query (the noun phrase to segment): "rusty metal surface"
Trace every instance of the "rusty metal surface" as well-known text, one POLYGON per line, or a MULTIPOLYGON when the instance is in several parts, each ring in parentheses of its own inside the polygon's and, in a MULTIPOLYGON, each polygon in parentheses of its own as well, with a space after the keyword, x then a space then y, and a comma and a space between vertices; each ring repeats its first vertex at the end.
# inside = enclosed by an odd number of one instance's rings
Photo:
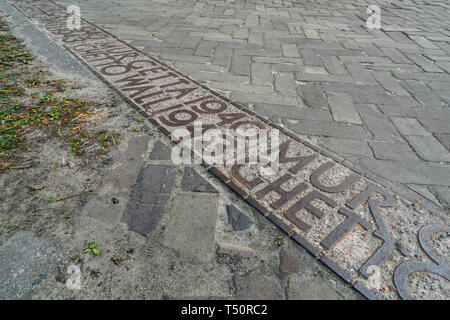
MULTIPOLYGON (((394 194, 375 182, 364 177, 308 144, 244 107, 213 91, 151 57, 143 53, 84 19, 80 31, 71 31, 66 28, 67 14, 64 9, 48 0, 18 0, 13 5, 32 21, 45 29, 49 37, 61 44, 102 80, 170 138, 175 130, 182 128, 192 131, 194 122, 201 121, 204 128, 233 129, 248 126, 280 129, 280 173, 278 179, 269 179, 261 175, 251 177, 243 171, 247 169, 257 172, 252 165, 212 166, 205 162, 201 164, 302 246, 345 280, 355 284, 354 288, 370 299, 428 298, 433 296, 432 290, 411 293, 407 285, 411 274, 417 271, 426 271, 449 279, 449 266, 444 256, 449 253, 434 250, 429 238, 432 234, 438 232, 449 233, 448 219, 434 214, 412 201, 394 194), (381 288, 370 287, 368 269, 373 266, 380 268, 381 288)), ((420 278, 418 283, 425 283, 432 280, 420 278)))

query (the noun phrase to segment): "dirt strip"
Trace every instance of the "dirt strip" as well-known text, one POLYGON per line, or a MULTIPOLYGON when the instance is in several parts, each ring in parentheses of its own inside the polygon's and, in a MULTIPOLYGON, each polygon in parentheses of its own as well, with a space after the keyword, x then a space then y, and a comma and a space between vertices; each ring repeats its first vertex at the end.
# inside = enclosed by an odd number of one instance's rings
POLYGON ((203 164, 212 173, 327 266, 368 298, 397 299, 450 299, 450 266, 447 259, 450 245, 448 217, 431 212, 418 203, 394 194, 379 184, 364 177, 359 173, 337 161, 249 110, 183 75, 155 59, 146 55, 94 25, 83 19, 80 31, 70 31, 66 25, 68 15, 64 9, 50 1, 13 1, 14 6, 46 32, 50 38, 60 43, 101 79, 169 137, 178 129, 182 128, 193 131, 194 122, 201 122, 204 129, 230 129, 247 128, 280 130, 279 171, 273 176, 264 176, 256 165, 227 165, 223 166, 203 164))

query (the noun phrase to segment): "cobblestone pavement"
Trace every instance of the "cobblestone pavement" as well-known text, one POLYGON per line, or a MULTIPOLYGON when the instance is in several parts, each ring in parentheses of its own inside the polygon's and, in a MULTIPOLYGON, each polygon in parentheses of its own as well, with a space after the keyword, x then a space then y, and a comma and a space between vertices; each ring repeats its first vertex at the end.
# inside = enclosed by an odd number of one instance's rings
POLYGON ((76 4, 80 6, 82 17, 100 25, 122 39, 173 66, 180 71, 243 104, 298 134, 304 139, 333 151, 366 170, 398 183, 404 184, 414 191, 448 209, 450 205, 450 112, 449 108, 450 94, 450 32, 448 24, 450 17, 450 4, 445 1, 328 1, 283 1, 279 0, 227 1, 168 0, 160 1, 133 0, 124 2, 71 0, 57 2, 65 6, 76 4), (381 30, 366 29, 367 7, 376 3, 381 9, 381 30))

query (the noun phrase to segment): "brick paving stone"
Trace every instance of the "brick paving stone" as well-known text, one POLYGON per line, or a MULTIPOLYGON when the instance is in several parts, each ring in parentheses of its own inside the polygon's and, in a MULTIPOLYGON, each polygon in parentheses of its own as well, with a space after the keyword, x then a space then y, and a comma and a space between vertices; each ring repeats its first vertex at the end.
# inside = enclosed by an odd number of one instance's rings
POLYGON ((434 135, 439 141, 446 149, 446 150, 450 152, 450 134, 444 133, 435 133, 434 135))
POLYGON ((273 78, 271 68, 269 64, 261 63, 252 63, 251 66, 251 83, 261 85, 268 86, 272 86, 273 84, 273 78))
POLYGON ((357 84, 377 84, 376 80, 372 77, 369 71, 364 68, 361 64, 357 63, 347 63, 346 66, 352 76, 357 84))
POLYGON ((443 164, 426 163, 416 162, 394 161, 375 160, 367 159, 363 159, 359 162, 362 166, 378 174, 385 176, 389 176, 392 181, 417 184, 438 185, 446 185, 446 184, 450 178, 450 166, 443 164))
POLYGON ((430 133, 424 129, 424 128, 416 119, 412 118, 391 118, 398 130, 404 135, 414 135, 425 136, 430 135, 430 133))
POLYGON ((372 151, 366 141, 355 140, 349 139, 335 138, 325 137, 320 139, 320 145, 321 145, 335 152, 339 152, 348 155, 352 155, 370 158, 374 157, 372 151))
POLYGON ((402 81, 402 85, 413 95, 415 99, 419 101, 422 105, 427 106, 442 106, 443 103, 436 94, 434 94, 432 90, 420 81, 410 80, 405 80, 407 81, 402 81))
POLYGON ((450 133, 450 125, 448 121, 446 120, 427 118, 421 118, 419 117, 418 119, 421 124, 429 131, 433 133, 450 133))
POLYGON ((450 188, 446 187, 433 187, 435 194, 439 201, 448 209, 450 209, 450 188))
POLYGON ((294 75, 291 73, 278 72, 274 74, 274 81, 275 89, 279 92, 284 95, 291 96, 297 96, 297 90, 294 75))
POLYGON ((370 105, 357 105, 357 108, 361 117, 369 130, 372 132, 374 139, 389 141, 387 142, 401 141, 402 139, 398 132, 396 128, 389 118, 380 112, 374 107, 370 105))
POLYGON ((295 132, 300 134, 343 138, 350 139, 365 140, 369 138, 370 134, 367 130, 360 126, 348 124, 342 124, 331 122, 322 121, 302 120, 297 121, 293 122, 286 118, 283 122, 286 126, 295 132))
POLYGON ((295 58, 300 57, 299 51, 298 50, 297 45, 293 44, 282 44, 281 46, 283 54, 286 57, 293 57, 295 58))
POLYGON ((362 124, 362 121, 356 108, 354 105, 353 100, 351 96, 345 93, 336 93, 330 92, 332 93, 328 93, 328 100, 334 120, 337 122, 343 122, 355 124, 362 124))
POLYGON ((230 69, 231 73, 238 75, 247 76, 251 75, 250 74, 250 57, 246 56, 238 56, 234 55, 232 58, 231 68, 230 69))
POLYGON ((320 59, 313 50, 309 49, 300 49, 300 51, 303 61, 305 65, 316 66, 322 66, 322 64, 320 59))
POLYGON ((327 111, 328 106, 328 102, 322 90, 318 85, 314 84, 308 84, 306 85, 301 85, 298 87, 300 95, 305 103, 307 105, 312 108, 317 108, 326 109, 327 111))
POLYGON ((441 73, 444 72, 441 68, 437 67, 433 62, 425 57, 417 55, 411 54, 409 54, 405 55, 411 60, 421 67, 424 71, 432 73, 433 72, 441 73))
POLYGON ((418 158, 415 154, 411 149, 408 144, 404 143, 393 143, 381 141, 372 141, 369 143, 374 153, 376 159, 383 160, 399 160, 397 161, 406 160, 418 160, 418 158))
POLYGON ((439 162, 439 161, 446 162, 450 162, 450 153, 446 151, 443 145, 432 135, 426 136, 407 136, 405 137, 413 148, 417 153, 420 157, 428 161, 432 161, 439 162))
POLYGON ((342 63, 337 57, 333 56, 321 56, 320 59, 322 60, 323 64, 328 72, 332 74, 348 74, 348 71, 347 71, 342 63))
POLYGON ((399 81, 393 77, 391 73, 389 72, 375 72, 372 74, 377 81, 378 81, 385 90, 390 92, 394 94, 401 95, 409 96, 410 94, 401 86, 399 81))

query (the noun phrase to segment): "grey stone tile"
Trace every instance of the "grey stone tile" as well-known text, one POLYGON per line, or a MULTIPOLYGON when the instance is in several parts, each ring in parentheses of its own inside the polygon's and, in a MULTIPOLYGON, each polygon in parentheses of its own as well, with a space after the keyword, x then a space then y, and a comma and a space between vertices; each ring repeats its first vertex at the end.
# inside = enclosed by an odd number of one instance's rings
POLYGON ((432 135, 426 136, 405 136, 409 143, 414 149, 420 157, 428 161, 443 162, 450 162, 450 154, 438 140, 432 135))
POLYGON ((337 138, 324 138, 326 137, 320 139, 320 145, 321 145, 339 154, 344 154, 344 155, 348 154, 362 157, 373 158, 373 154, 371 149, 365 141, 347 139, 337 138))
POLYGON ((399 160, 397 161, 404 160, 418 160, 418 158, 411 149, 406 143, 393 143, 381 141, 372 141, 369 143, 372 148, 376 159, 383 160, 399 160))
POLYGON ((449 185, 450 177, 450 166, 443 164, 426 163, 405 161, 389 161, 381 160, 361 159, 360 163, 362 166, 375 173, 388 178, 393 181, 404 183, 436 185, 449 185))
POLYGON ((415 119, 413 118, 399 118, 393 117, 391 118, 397 129, 404 135, 411 135, 426 136, 431 134, 415 119))
POLYGON ((329 103, 333 118, 337 122, 343 122, 355 124, 362 124, 362 121, 356 108, 354 104, 351 96, 345 93, 329 92, 331 93, 327 93, 329 103))

